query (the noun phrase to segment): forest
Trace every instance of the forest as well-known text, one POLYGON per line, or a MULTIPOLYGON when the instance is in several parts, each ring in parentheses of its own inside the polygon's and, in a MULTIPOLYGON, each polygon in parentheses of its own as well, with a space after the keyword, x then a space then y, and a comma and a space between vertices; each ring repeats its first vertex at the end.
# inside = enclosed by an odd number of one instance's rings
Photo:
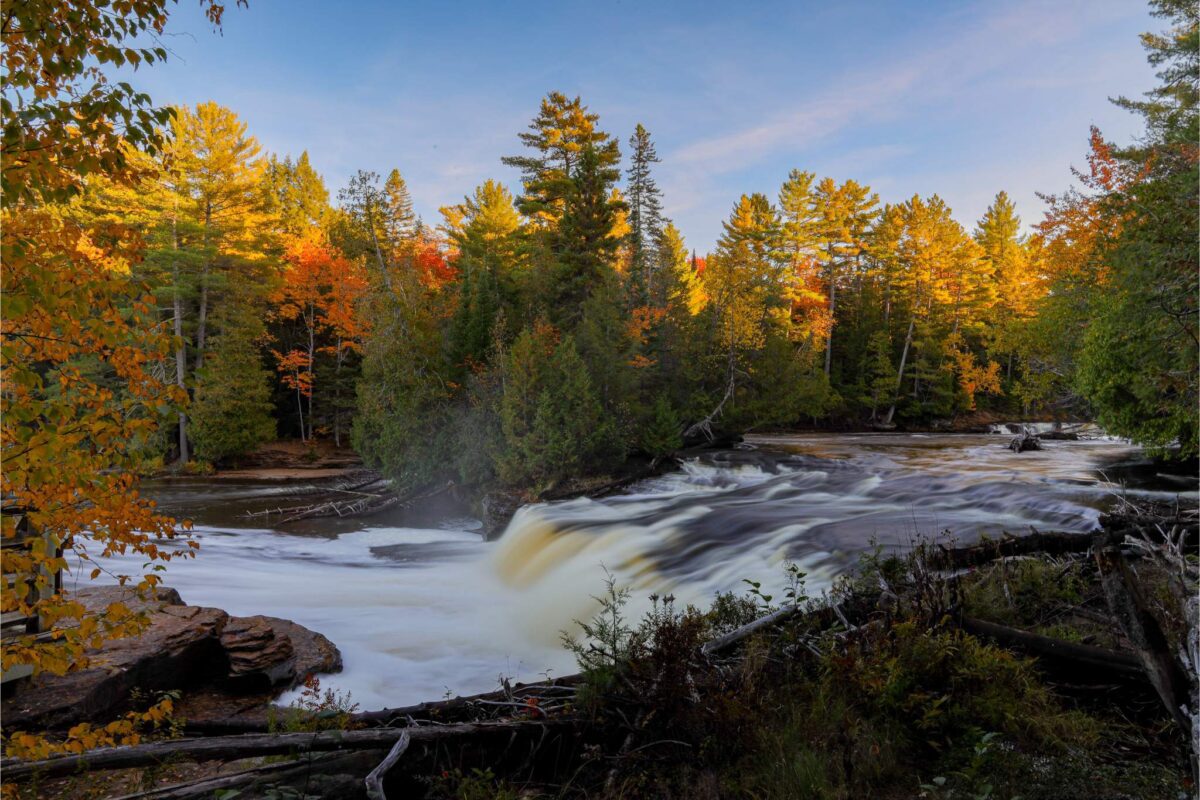
POLYGON ((517 192, 490 178, 435 222, 418 219, 402 173, 359 171, 334 199, 307 154, 266 154, 234 111, 211 102, 171 111, 154 155, 122 143, 135 185, 91 175, 56 213, 85 229, 117 224, 143 243, 129 280, 154 298, 136 324, 173 339, 171 355, 153 363, 154 375, 191 402, 159 419, 158 432, 137 441, 137 456, 154 466, 231 462, 277 436, 349 444, 406 489, 449 479, 470 487, 547 487, 579 473, 608 471, 632 454, 655 458, 705 438, 757 429, 927 426, 981 409, 1024 418, 1095 418, 1109 431, 1155 447, 1195 453, 1196 345, 1191 163, 1179 154, 1192 123, 1175 109, 1179 89, 1168 84, 1150 101, 1122 101, 1148 117, 1150 140, 1119 147, 1092 129, 1077 187, 1046 199, 1050 210, 1028 232, 1004 190, 969 230, 937 194, 884 205, 866 184, 793 169, 771 197, 757 192, 735 199, 714 252, 697 255, 668 217, 653 174, 659 160, 650 132, 639 124, 626 140, 606 132, 581 98, 550 92, 504 162, 523 174, 517 192))
MULTIPOLYGON (((519 184, 480 173, 477 189, 430 220, 416 214, 402 164, 379 172, 362 165, 344 186, 328 186, 308 152, 268 153, 235 109, 216 102, 160 107, 130 83, 109 78, 121 67, 143 69, 170 56, 155 42, 175 5, 164 0, 32 0, 2 9, 4 64, 0 299, 4 614, 46 623, 50 634, 5 636, 5 675, 79 673, 106 642, 138 636, 149 619, 134 602, 107 603, 99 614, 64 589, 58 574, 158 593, 167 561, 195 558, 201 546, 188 523, 140 492, 138 479, 208 475, 243 463, 266 444, 296 442, 352 450, 400 498, 454 485, 461 500, 507 491, 524 502, 758 432, 952 432, 1003 420, 1091 421, 1157 461, 1193 463, 1200 449, 1200 19, 1193 3, 1151 0, 1165 27, 1142 35, 1159 83, 1143 96, 1112 101, 1145 123, 1134 141, 1110 141, 1101 130, 1080 131, 1079 165, 1047 177, 1043 209, 1018 209, 1004 189, 980 219, 966 222, 937 193, 888 204, 862 178, 806 171, 804 163, 777 177, 778 189, 731 197, 719 241, 699 253, 668 216, 651 118, 630 131, 609 131, 584 97, 549 89, 495 170, 519 184), (140 575, 114 574, 113 558, 141 559, 140 575), (28 524, 43 534, 24 550, 11 546, 28 524)), ((1023 605, 1018 614, 1003 560, 979 549, 864 556, 863 575, 835 584, 833 605, 819 612, 801 604, 804 575, 789 561, 790 605, 774 603, 757 582, 746 597, 721 594, 711 610, 676 609, 669 594, 639 623, 618 617, 629 594, 611 576, 601 603, 611 615, 567 638, 581 674, 566 689, 550 681, 545 696, 481 695, 471 702, 520 708, 521 719, 458 716, 465 705, 447 699, 446 718, 526 741, 540 703, 590 716, 572 756, 595 792, 587 796, 622 796, 620 787, 670 784, 683 797, 710 777, 672 760, 668 777, 625 759, 642 748, 675 742, 719 761, 714 743, 733 728, 736 773, 746 787, 772 778, 750 714, 784 714, 765 729, 846 764, 880 756, 887 772, 872 777, 845 767, 842 797, 896 780, 914 786, 914 763, 951 769, 989 752, 989 729, 1033 751, 1080 737, 1095 745, 1127 722, 1061 711, 1039 671, 945 623, 1030 643, 997 626, 1023 624, 1044 638, 1063 632, 1023 605), (836 722, 786 716, 798 696, 836 722), (676 688, 690 686, 718 710, 705 717, 676 688), (863 696, 876 705, 857 717, 833 698, 863 696), (978 567, 969 582, 944 582, 939 569, 978 567), (700 659, 695 654, 743 648, 735 663, 700 659), (944 702, 929 675, 948 675, 944 702)), ((1021 602, 1066 613, 1113 596, 1119 540, 1167 519, 1143 554, 1167 588, 1150 598, 1170 606, 1180 585, 1194 593, 1194 511, 1120 508, 1091 539, 1049 539, 1063 560, 1011 573, 1021 602)), ((1080 648, 1099 642, 1138 651, 1103 667, 1129 677, 1181 725, 1195 724, 1196 690, 1162 643, 1195 636, 1194 604, 1167 620, 1156 641, 1099 628, 1062 634, 1080 648)), ((43 733, 5 730, 5 767, 177 736, 171 711, 177 694, 104 722, 43 733)), ((336 722, 379 723, 309 685, 304 748, 340 750, 316 734, 336 722)), ((1186 749, 1169 721, 1145 735, 1155 753, 1171 750, 1174 781, 1186 749)), ((345 731, 349 748, 376 753, 390 728, 345 731)), ((215 0, 200 1, 214 30, 237 21, 215 0)), ((439 740, 476 728, 413 728, 439 740)), ((263 745, 263 754, 291 753, 297 739, 263 745)))

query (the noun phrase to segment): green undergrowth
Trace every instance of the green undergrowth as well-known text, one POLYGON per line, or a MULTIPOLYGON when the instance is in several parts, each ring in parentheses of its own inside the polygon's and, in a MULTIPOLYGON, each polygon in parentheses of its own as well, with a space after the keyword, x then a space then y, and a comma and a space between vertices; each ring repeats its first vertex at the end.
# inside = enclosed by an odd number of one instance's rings
MULTIPOLYGON (((989 798, 1176 798, 1191 791, 1184 743, 1165 718, 1143 707, 1130 711, 1110 701, 1067 696, 1040 673, 1037 663, 965 633, 954 623, 957 610, 994 621, 1082 638, 1095 636, 1093 621, 1062 611, 1087 604, 1096 590, 1085 566, 1032 559, 974 571, 954 586, 922 568, 918 557, 900 559, 873 554, 823 601, 840 604, 853 628, 832 613, 813 611, 748 639, 736 652, 710 660, 697 655, 698 646, 777 607, 754 583, 746 596, 720 595, 709 611, 676 607, 671 597, 656 598, 647 616, 634 622, 623 617, 627 594, 610 579, 601 614, 583 626, 583 637, 567 640, 586 677, 574 710, 585 715, 593 735, 569 770, 533 784, 486 773, 448 774, 431 787, 435 797, 730 798, 913 798, 985 800, 989 798)), ((805 604, 802 575, 792 566, 786 604, 805 604)))

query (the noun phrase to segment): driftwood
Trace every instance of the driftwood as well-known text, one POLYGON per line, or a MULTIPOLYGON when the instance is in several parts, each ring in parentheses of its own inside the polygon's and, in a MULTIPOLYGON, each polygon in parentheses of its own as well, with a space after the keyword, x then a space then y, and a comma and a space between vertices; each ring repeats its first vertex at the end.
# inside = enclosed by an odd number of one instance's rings
MULTIPOLYGON (((489 692, 434 701, 429 701, 407 706, 364 711, 349 715, 348 724, 353 727, 402 727, 408 725, 410 719, 433 719, 440 723, 478 720, 484 715, 489 703, 506 701, 527 708, 527 701, 536 698, 540 706, 549 700, 573 696, 576 686, 584 680, 582 674, 573 674, 549 681, 525 684, 519 683, 489 692)), ((265 712, 262 716, 219 719, 187 723, 185 729, 188 734, 211 736, 264 732, 268 729, 268 718, 265 712)), ((501 712, 491 711, 487 716, 501 716, 501 712)))
POLYGON ((756 633, 778 624, 805 611, 806 607, 798 605, 791 605, 757 619, 701 646, 701 654, 708 656, 721 651, 736 643, 746 639, 756 633))
POLYGON ((1079 437, 1078 433, 1059 430, 1053 430, 1037 434, 1037 437, 1042 440, 1078 441, 1079 437))
POLYGON ((383 761, 367 775, 364 781, 366 788, 368 800, 387 800, 383 785, 383 778, 405 752, 411 741, 410 731, 404 730, 383 761))
POLYGON ((409 718, 435 717, 442 722, 464 719, 478 718, 481 706, 491 701, 523 701, 533 698, 543 700, 550 696, 574 693, 574 689, 583 679, 582 674, 574 674, 546 682, 517 685, 490 692, 438 701, 429 701, 404 707, 382 709, 357 713, 351 716, 352 724, 389 725, 402 724, 409 718))
POLYGON ((373 515, 395 507, 407 508, 421 501, 438 495, 452 488, 453 482, 428 490, 402 495, 389 491, 387 482, 376 479, 352 488, 329 488, 322 491, 327 495, 340 494, 353 495, 352 497, 328 498, 318 502, 247 513, 251 517, 278 517, 276 524, 283 525, 307 519, 320 518, 363 516, 373 515), (376 491, 366 492, 360 489, 378 487, 376 491))
POLYGON ((35 776, 50 779, 92 769, 120 769, 155 765, 167 761, 222 761, 264 756, 347 750, 365 750, 391 748, 406 733, 412 742, 439 743, 462 738, 497 735, 508 737, 536 732, 540 734, 551 728, 565 729, 576 725, 572 719, 523 720, 414 727, 401 729, 385 728, 308 733, 258 734, 167 740, 138 745, 95 749, 81 754, 68 754, 37 761, 8 758, 0 760, 0 769, 7 780, 18 781, 35 776))

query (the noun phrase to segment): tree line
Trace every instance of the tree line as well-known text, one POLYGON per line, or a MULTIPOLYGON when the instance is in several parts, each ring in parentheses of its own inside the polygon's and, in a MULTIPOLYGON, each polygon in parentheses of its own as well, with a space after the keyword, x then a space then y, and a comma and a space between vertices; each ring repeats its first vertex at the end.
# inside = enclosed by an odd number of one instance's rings
MULTIPOLYGON (((895 427, 925 425, 979 409, 1015 416, 1094 414, 1112 431, 1155 446, 1195 451, 1195 274, 1194 153, 1186 150, 1188 126, 1195 126, 1194 98, 1173 82, 1143 101, 1121 101, 1148 118, 1146 142, 1120 149, 1095 130, 1080 187, 1048 199, 1049 210, 1028 234, 1003 190, 971 230, 962 226, 937 194, 886 205, 867 185, 793 169, 773 196, 749 193, 735 201, 713 253, 697 256, 668 217, 654 176, 659 159, 650 133, 640 123, 628 140, 624 170, 619 142, 578 97, 549 93, 519 141, 524 151, 502 160, 521 172, 519 194, 488 179, 431 226, 418 218, 402 175, 358 171, 333 201, 308 157, 265 156, 234 112, 211 103, 176 110, 158 153, 129 152, 141 178, 134 187, 93 179, 68 211, 91 225, 106 221, 138 228, 145 248, 134 275, 151 287, 175 346, 162 376, 192 398, 145 448, 176 461, 233 459, 276 435, 347 442, 406 488, 446 478, 477 486, 547 487, 577 474, 609 470, 634 453, 654 458, 720 433, 808 425, 895 427), (1165 215, 1178 227, 1136 223, 1165 215)), ((1151 41, 1152 57, 1173 65, 1190 57, 1177 41, 1151 41)))

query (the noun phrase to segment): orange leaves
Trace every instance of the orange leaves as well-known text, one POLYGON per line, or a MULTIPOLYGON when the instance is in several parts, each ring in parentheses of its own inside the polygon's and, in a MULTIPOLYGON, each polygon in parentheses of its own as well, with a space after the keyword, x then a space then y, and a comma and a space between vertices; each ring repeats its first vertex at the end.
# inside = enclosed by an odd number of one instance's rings
POLYGON ((796 340, 806 340, 815 344, 823 342, 829 337, 833 326, 833 319, 829 306, 829 301, 825 288, 825 282, 820 273, 821 264, 814 256, 799 260, 789 285, 788 298, 791 308, 791 337, 796 340))
MULTIPOLYGON (((155 562, 174 558, 174 551, 159 549, 157 542, 177 535, 173 521, 155 513, 153 505, 137 496, 134 480, 125 470, 135 462, 138 444, 152 434, 165 408, 184 400, 180 392, 157 378, 151 368, 171 345, 144 304, 145 289, 129 280, 128 257, 136 249, 126 235, 105 246, 87 229, 46 209, 20 210, 3 216, 0 263, 5 290, 0 302, 0 356, 3 366, 3 391, 0 395, 0 489, 8 505, 30 509, 29 520, 40 535, 26 551, 5 547, 3 569, 29 577, 0 586, 1 610, 39 616, 49 621, 84 618, 83 607, 49 591, 51 574, 69 563, 56 550, 63 547, 71 564, 90 561, 91 555, 134 551, 155 562), (29 586, 43 590, 36 599, 29 586)), ((98 639, 135 630, 137 621, 103 615, 89 624, 67 628, 52 643, 25 637, 4 641, 3 658, 6 667, 21 664, 62 673, 83 662, 83 649, 98 639)), ((157 576, 143 575, 125 580, 149 587, 157 576)), ((16 527, 5 521, 4 538, 17 536, 16 527)))
POLYGON ((306 325, 327 330, 356 349, 363 332, 361 316, 356 313, 357 306, 367 289, 368 284, 365 271, 360 263, 348 259, 316 232, 291 239, 285 250, 286 267, 281 285, 271 298, 276 304, 276 314, 285 319, 304 318, 306 325))
POLYGON ((278 370, 285 385, 306 397, 311 396, 315 379, 312 370, 312 358, 303 350, 294 349, 285 354, 272 349, 272 353, 278 362, 278 370))
POLYGON ((272 349, 284 384, 304 397, 312 399, 316 378, 314 369, 318 353, 333 354, 339 361, 349 350, 359 350, 366 325, 359 308, 368 288, 367 276, 361 263, 348 259, 315 229, 290 239, 285 250, 285 269, 282 282, 271 298, 276 305, 274 313, 278 318, 297 321, 302 325, 306 343, 285 353, 272 349))
POLYGON ((412 262, 420 277, 422 284, 432 289, 440 289, 457 278, 458 271, 450 262, 437 241, 432 239, 424 238, 413 243, 412 262))

